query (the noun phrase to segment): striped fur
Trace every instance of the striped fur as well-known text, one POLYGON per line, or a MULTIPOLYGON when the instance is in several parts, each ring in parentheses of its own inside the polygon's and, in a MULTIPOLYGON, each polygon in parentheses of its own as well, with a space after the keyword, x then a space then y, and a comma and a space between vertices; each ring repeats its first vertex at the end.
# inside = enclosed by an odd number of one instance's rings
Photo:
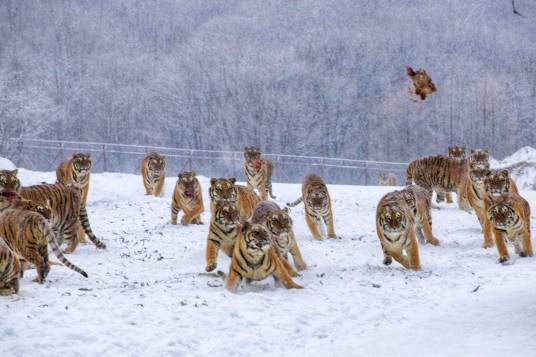
POLYGON ((202 194, 202 189, 195 172, 185 172, 179 174, 172 197, 171 214, 171 223, 175 225, 177 222, 177 216, 180 210, 184 211, 184 215, 181 220, 181 224, 186 225, 193 223, 196 224, 202 224, 201 215, 204 211, 203 199, 202 194))
POLYGON ((488 169, 490 168, 489 157, 489 151, 486 149, 474 149, 476 150, 471 150, 471 154, 469 158, 469 166, 471 166, 477 168, 488 169))
MULTIPOLYGON (((461 160, 466 159, 466 148, 463 146, 451 146, 449 147, 448 148, 448 157, 450 158, 457 159, 461 160)), ((451 203, 453 202, 451 193, 449 192, 437 192, 436 198, 436 202, 439 203, 445 201, 445 198, 447 203, 451 203)))
POLYGON ((214 214, 216 202, 234 202, 236 203, 240 213, 240 222, 242 223, 251 217, 256 206, 261 201, 254 191, 242 185, 236 185, 236 178, 211 178, 210 182, 209 195, 211 202, 211 212, 214 214))
POLYGON ((269 276, 273 276, 274 280, 281 282, 287 288, 301 289, 302 287, 294 282, 288 272, 272 244, 270 234, 264 225, 260 224, 252 224, 245 222, 241 230, 233 251, 230 268, 225 283, 226 288, 231 292, 236 292, 242 280, 242 279, 258 281, 265 279, 269 276))
POLYGON ((489 175, 485 178, 484 183, 485 190, 487 194, 490 199, 506 194, 510 192, 518 193, 518 189, 513 179, 510 178, 508 170, 491 170, 489 175))
POLYGON ((161 196, 163 189, 165 181, 165 165, 166 167, 165 157, 155 152, 149 152, 142 161, 141 166, 141 173, 145 190, 145 194, 148 195, 161 196))
POLYGON ((270 160, 262 159, 260 149, 255 147, 245 147, 244 152, 245 161, 244 164, 244 170, 248 188, 258 190, 262 201, 269 199, 268 198, 268 193, 272 199, 277 198, 273 195, 272 188, 272 182, 273 164, 270 160))
POLYGON ((302 196, 292 203, 287 203, 287 206, 293 207, 304 201, 305 211, 305 216, 306 222, 315 240, 321 240, 325 234, 324 224, 327 229, 327 238, 336 238, 337 236, 334 230, 334 224, 331 199, 327 187, 322 179, 318 176, 314 174, 310 174, 304 177, 302 185, 302 196))
POLYGON ((34 202, 30 200, 27 200, 19 196, 18 200, 13 204, 11 208, 31 211, 36 212, 42 215, 45 219, 50 220, 52 216, 52 212, 48 204, 44 205, 39 204, 34 202))
POLYGON ((215 206, 215 210, 211 218, 207 240, 206 253, 206 271, 208 272, 214 270, 217 266, 217 257, 220 249, 224 251, 229 257, 231 257, 236 240, 239 234, 240 226, 240 218, 238 209, 235 202, 218 202, 215 206))
POLYGON ((9 295, 18 293, 19 289, 19 279, 23 274, 23 269, 19 255, 12 251, 0 236, 0 295, 9 295))
POLYGON ((485 190, 485 179, 490 174, 490 170, 486 168, 485 169, 478 167, 471 167, 469 171, 469 179, 466 185, 466 195, 470 205, 473 209, 482 227, 484 238, 483 247, 486 248, 493 246, 492 229, 489 221, 486 215, 486 201, 489 200, 485 190))
POLYGON ((81 201, 81 207, 86 205, 89 188, 91 170, 93 165, 89 154, 78 153, 73 155, 71 159, 65 160, 61 162, 56 171, 57 183, 67 186, 71 186, 79 190, 81 201))
POLYGON ((431 202, 431 194, 425 189, 416 185, 409 185, 400 191, 411 211, 412 211, 415 224, 415 232, 420 241, 434 245, 440 245, 439 240, 433 236, 432 229, 431 202))

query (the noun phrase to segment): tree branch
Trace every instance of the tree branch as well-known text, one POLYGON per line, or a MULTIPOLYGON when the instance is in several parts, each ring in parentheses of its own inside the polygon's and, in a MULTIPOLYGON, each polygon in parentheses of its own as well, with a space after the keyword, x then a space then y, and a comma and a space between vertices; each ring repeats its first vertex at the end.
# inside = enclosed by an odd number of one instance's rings
POLYGON ((515 0, 512 0, 512 3, 513 13, 522 17, 522 18, 526 18, 525 16, 518 12, 515 6, 515 0))

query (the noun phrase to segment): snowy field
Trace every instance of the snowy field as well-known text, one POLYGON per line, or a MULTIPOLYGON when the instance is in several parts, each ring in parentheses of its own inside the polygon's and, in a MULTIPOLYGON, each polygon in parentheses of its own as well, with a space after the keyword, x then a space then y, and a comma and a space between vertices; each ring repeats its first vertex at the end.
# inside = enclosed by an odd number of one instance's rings
MULTIPOLYGON (((108 246, 107 251, 97 251, 91 243, 82 246, 68 258, 89 273, 89 280, 63 267, 53 265, 47 281, 43 286, 31 282, 36 271, 28 271, 22 280, 20 295, 0 298, 0 342, 1 356, 273 356, 461 356, 536 356, 536 258, 517 258, 509 245, 512 261, 506 266, 498 264, 496 249, 481 249, 482 235, 475 215, 462 212, 453 205, 442 204, 439 210, 433 210, 433 229, 442 246, 420 246, 422 272, 408 272, 395 262, 389 268, 382 265, 382 253, 375 234, 374 221, 376 204, 381 196, 394 188, 347 186, 329 186, 334 205, 336 240, 312 241, 304 221, 303 205, 292 210, 296 234, 305 260, 310 268, 295 280, 306 289, 291 290, 275 287, 272 280, 245 285, 234 295, 226 291, 220 278, 204 274, 204 251, 209 219, 208 179, 201 179, 205 196, 204 226, 170 225, 170 203, 175 177, 168 178, 163 199, 144 195, 140 176, 108 173, 92 175, 88 211, 93 230, 108 246)), ((296 199, 300 192, 300 184, 273 184, 279 204, 296 199)), ((24 185, 55 181, 54 173, 36 173, 21 169, 19 175, 24 185)), ((220 253, 218 269, 227 272, 229 259, 220 253)), ((523 195, 533 204, 536 200, 536 192, 524 191, 523 195)))

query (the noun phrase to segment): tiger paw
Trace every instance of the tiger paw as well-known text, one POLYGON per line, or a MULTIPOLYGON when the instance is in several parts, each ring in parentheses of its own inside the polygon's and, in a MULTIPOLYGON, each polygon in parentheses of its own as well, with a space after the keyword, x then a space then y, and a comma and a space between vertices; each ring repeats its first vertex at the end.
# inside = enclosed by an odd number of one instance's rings
POLYGON ((486 249, 489 248, 493 247, 493 245, 494 245, 492 241, 487 241, 487 242, 485 241, 482 245, 482 247, 486 249))
POLYGON ((385 257, 383 261, 383 264, 388 266, 389 265, 392 263, 392 258, 390 257, 385 257))
POLYGON ((217 264, 215 263, 207 266, 206 266, 205 270, 207 271, 205 272, 210 272, 214 270, 217 266, 217 264))
POLYGON ((307 270, 307 266, 304 262, 303 264, 296 264, 296 268, 298 271, 302 271, 307 270))
POLYGON ((509 259, 509 257, 507 256, 501 256, 503 257, 499 257, 498 262, 502 264, 507 262, 509 259))
POLYGON ((435 246, 439 246, 440 245, 440 241, 437 238, 433 237, 427 242, 435 246))
POLYGON ((527 255, 524 251, 520 251, 518 255, 521 257, 527 257, 527 255))

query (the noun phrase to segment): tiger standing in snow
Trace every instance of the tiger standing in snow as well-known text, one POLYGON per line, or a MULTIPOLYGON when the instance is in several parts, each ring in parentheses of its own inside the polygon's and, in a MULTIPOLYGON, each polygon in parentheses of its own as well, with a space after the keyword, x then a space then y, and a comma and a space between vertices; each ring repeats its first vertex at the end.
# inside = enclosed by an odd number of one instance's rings
POLYGON ((141 166, 141 173, 145 190, 145 195, 153 195, 158 197, 162 195, 162 193, 165 181, 165 165, 166 167, 165 157, 155 152, 149 152, 142 161, 141 166))
POLYGON ((381 172, 379 176, 379 185, 382 186, 395 186, 397 185, 397 181, 396 177, 393 173, 385 172, 381 172))
MULTIPOLYGON (((451 158, 455 159, 464 160, 466 159, 466 148, 463 146, 451 146, 449 147, 448 148, 448 157, 451 158)), ((445 198, 447 203, 453 203, 451 192, 437 192, 436 195, 436 202, 439 203, 445 201, 445 198)))
POLYGON ((177 216, 179 211, 182 210, 184 214, 181 220, 181 224, 185 225, 192 224, 202 224, 201 215, 204 211, 203 199, 202 194, 202 189, 195 172, 184 172, 178 174, 178 178, 173 192, 171 210, 171 223, 175 225, 177 224, 177 216))
POLYGON ((337 238, 334 228, 334 223, 331 199, 326 185, 322 179, 317 175, 313 174, 308 174, 304 179, 302 185, 302 196, 292 203, 287 203, 287 206, 294 207, 303 202, 305 207, 305 220, 315 240, 321 240, 325 234, 324 224, 327 229, 327 238, 337 238))
POLYGON ((211 202, 211 211, 214 216, 217 202, 227 203, 228 202, 236 203, 240 216, 240 222, 242 223, 251 217, 256 206, 260 201, 258 195, 251 189, 241 185, 236 185, 236 178, 211 178, 210 182, 209 195, 211 202))
POLYGON ((413 212, 415 231, 420 241, 431 244, 436 246, 440 245, 440 241, 433 236, 432 229, 431 202, 431 194, 425 189, 416 185, 410 185, 399 191, 402 195, 410 209, 413 212))
POLYGON ((235 202, 226 202, 218 201, 215 205, 214 211, 211 218, 207 240, 205 256, 206 266, 205 270, 209 272, 213 270, 217 267, 217 257, 220 250, 223 250, 230 258, 233 253, 233 248, 239 234, 240 228, 240 214, 235 202))
POLYGON ((9 247, 0 236, 0 295, 6 295, 17 294, 19 290, 19 280, 23 275, 23 268, 20 256, 9 248, 9 247))
POLYGON ((245 147, 244 152, 245 161, 244 166, 244 170, 248 188, 254 189, 258 190, 262 201, 267 200, 268 198, 268 192, 272 199, 277 198, 273 195, 272 188, 272 179, 273 165, 271 161, 266 159, 262 159, 260 149, 256 147, 245 147))

